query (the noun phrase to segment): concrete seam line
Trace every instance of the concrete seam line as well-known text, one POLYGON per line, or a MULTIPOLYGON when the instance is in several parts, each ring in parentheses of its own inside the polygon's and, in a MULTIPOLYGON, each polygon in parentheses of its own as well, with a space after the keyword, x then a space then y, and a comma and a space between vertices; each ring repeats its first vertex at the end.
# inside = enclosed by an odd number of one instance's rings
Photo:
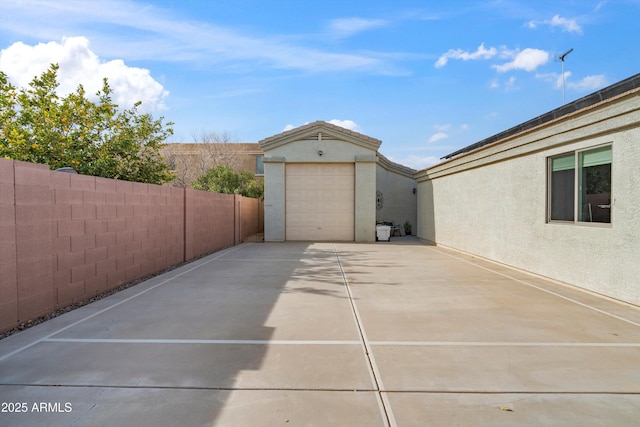
MULTIPOLYGON (((42 388, 83 388, 149 390, 174 390, 197 391, 280 391, 307 392, 374 393, 378 394, 378 390, 372 389, 332 388, 308 388, 286 387, 232 387, 198 386, 156 385, 123 385, 109 384, 105 385, 87 384, 45 384, 23 383, 0 383, 0 386, 9 387, 42 388)), ((456 395, 460 394, 477 395, 534 395, 549 396, 574 395, 578 396, 599 395, 628 396, 640 396, 640 391, 604 391, 600 390, 586 391, 577 391, 573 390, 563 391, 533 390, 528 391, 518 390, 465 390, 461 389, 455 390, 417 389, 390 389, 383 392, 390 394, 411 394, 456 395)))
POLYGON ((382 379, 371 348, 358 310, 352 295, 348 279, 335 244, 333 244, 333 248, 348 298, 360 337, 367 361, 368 361, 370 374, 374 385, 377 389, 376 395, 383 420, 385 424, 393 427, 397 427, 397 423, 393 414, 390 403, 383 391, 384 387, 382 383, 382 379))
POLYGON ((583 307, 597 312, 614 318, 627 323, 640 327, 640 323, 635 322, 631 320, 622 317, 578 301, 555 292, 538 286, 516 278, 504 273, 483 266, 473 262, 469 261, 463 259, 436 249, 439 252, 445 255, 477 267, 494 273, 512 280, 523 285, 531 287, 581 306, 583 307))
POLYGON ((376 346, 458 346, 481 347, 613 347, 640 347, 640 343, 604 343, 582 342, 564 343, 560 342, 556 343, 552 342, 452 342, 404 341, 370 341, 369 344, 376 346))
POLYGON ((225 345, 360 345, 362 341, 316 340, 272 340, 217 340, 195 339, 88 339, 66 338, 46 338, 41 340, 42 342, 57 343, 109 343, 132 344, 202 344, 225 345))
POLYGON ((155 285, 125 299, 109 306, 57 330, 47 335, 17 349, 1 357, 0 358, 0 362, 16 354, 34 346, 37 344, 49 339, 55 335, 73 327, 85 321, 97 316, 146 293, 174 280, 175 279, 185 274, 195 270, 217 259, 222 256, 239 249, 241 245, 239 245, 228 250, 224 250, 214 257, 208 260, 201 262, 197 265, 181 272, 155 285))
POLYGON ((282 391, 305 392, 313 392, 368 393, 377 393, 378 391, 374 389, 358 388, 312 388, 290 387, 234 387, 212 386, 189 386, 167 385, 126 385, 108 384, 104 385, 88 384, 50 384, 0 383, 0 386, 15 387, 50 388, 89 388, 109 389, 160 390, 215 391, 282 391))
MULTIPOLYGON (((201 344, 224 345, 361 345, 362 341, 342 340, 218 340, 196 339, 103 339, 81 338, 42 338, 40 342, 59 343, 110 343, 133 344, 201 344)), ((560 347, 593 347, 616 348, 631 348, 640 347, 640 343, 612 343, 576 342, 571 343, 553 342, 452 342, 406 341, 367 341, 372 346, 413 346, 436 347, 560 347)))

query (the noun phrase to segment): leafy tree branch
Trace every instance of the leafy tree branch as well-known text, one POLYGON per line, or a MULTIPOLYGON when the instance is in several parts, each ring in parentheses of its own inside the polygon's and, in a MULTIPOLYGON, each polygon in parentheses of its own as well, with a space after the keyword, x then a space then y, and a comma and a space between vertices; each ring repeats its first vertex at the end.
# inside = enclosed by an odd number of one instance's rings
POLYGON ((56 94, 58 65, 53 64, 42 75, 34 78, 27 88, 18 89, 10 83, 6 74, 0 70, 0 157, 49 165, 51 169, 71 167, 82 174, 133 181, 160 184, 173 179, 166 163, 162 158, 159 151, 167 137, 173 133, 172 122, 163 123, 163 117, 156 120, 149 114, 138 112, 139 102, 129 109, 121 110, 112 100, 112 90, 105 77, 102 89, 97 93, 98 102, 89 101, 81 84, 74 92, 62 97, 56 94))

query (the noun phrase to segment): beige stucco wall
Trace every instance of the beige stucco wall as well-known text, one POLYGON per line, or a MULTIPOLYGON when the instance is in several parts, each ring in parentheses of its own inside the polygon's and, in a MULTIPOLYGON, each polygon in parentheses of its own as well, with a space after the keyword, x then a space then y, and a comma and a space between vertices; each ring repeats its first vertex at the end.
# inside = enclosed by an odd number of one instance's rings
POLYGON ((264 165, 265 169, 265 241, 285 241, 285 172, 287 163, 350 163, 355 164, 355 216, 354 220, 355 230, 355 241, 362 242, 375 241, 375 218, 376 150, 372 149, 364 144, 360 145, 348 141, 328 138, 319 140, 315 139, 301 139, 271 148, 265 149, 264 165))
POLYGON ((418 187, 418 234, 420 238, 519 268, 635 304, 640 305, 640 209, 640 101, 639 92, 635 91, 562 118, 527 132, 490 145, 417 173, 418 187), (613 152, 612 175, 612 225, 546 223, 547 197, 547 157, 589 147, 612 142, 613 152))
POLYGON ((375 155, 375 152, 365 147, 355 145, 345 141, 323 138, 321 141, 304 139, 296 141, 270 149, 265 155, 276 157, 284 157, 287 163, 334 163, 347 162, 354 163, 356 156, 375 155), (317 154, 322 150, 322 155, 317 154))
POLYGON ((375 241, 375 195, 376 189, 375 185, 376 164, 377 158, 373 155, 356 157, 355 170, 355 242, 370 242, 375 241))
POLYGON ((417 214, 417 196, 414 192, 417 186, 416 180, 413 176, 414 171, 406 167, 391 162, 381 156, 376 169, 376 181, 377 191, 383 194, 382 207, 376 210, 376 221, 393 221, 393 223, 402 226, 407 221, 412 225, 412 234, 416 234, 417 214))
POLYGON ((285 165, 283 157, 265 156, 264 163, 264 241, 281 242, 285 240, 285 165))

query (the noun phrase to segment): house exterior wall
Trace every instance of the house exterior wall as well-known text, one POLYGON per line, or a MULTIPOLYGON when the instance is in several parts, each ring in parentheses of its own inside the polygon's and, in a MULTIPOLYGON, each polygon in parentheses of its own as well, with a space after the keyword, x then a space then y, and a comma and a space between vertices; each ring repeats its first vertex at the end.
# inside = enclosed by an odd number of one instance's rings
POLYGON ((265 233, 265 241, 285 241, 285 171, 287 163, 354 163, 356 168, 355 175, 355 241, 375 241, 375 217, 376 151, 369 148, 341 140, 327 138, 322 140, 312 139, 302 139, 266 150, 264 160, 265 198, 265 211, 264 215, 265 233))
POLYGON ((247 171, 252 172, 257 179, 262 179, 262 173, 256 170, 256 158, 264 155, 258 143, 171 143, 163 146, 159 151, 169 165, 175 176, 172 186, 187 187, 199 177, 215 166, 220 165, 231 166, 236 172, 247 171))
POLYGON ((355 193, 355 242, 366 242, 375 241, 375 203, 376 181, 375 177, 376 171, 376 156, 356 156, 355 171, 355 182, 356 186, 355 193))
POLYGON ((509 265, 634 304, 640 305, 640 261, 640 212, 637 207, 640 195, 640 93, 636 90, 576 112, 530 130, 447 161, 416 174, 418 185, 418 236, 422 239, 509 265), (612 224, 595 224, 547 222, 547 157, 608 143, 612 143, 612 224))
POLYGON ((382 206, 379 210, 376 206, 375 221, 391 221, 395 224, 403 226, 405 222, 409 222, 412 227, 412 234, 415 234, 417 229, 417 196, 414 191, 417 187, 416 179, 413 176, 414 170, 408 168, 394 163, 379 155, 380 159, 376 168, 376 184, 377 190, 382 196, 382 206))
POLYGON ((356 156, 360 156, 375 155, 375 151, 340 140, 330 139, 323 138, 321 141, 306 139, 299 140, 294 142, 271 149, 265 155, 273 157, 280 157, 285 158, 287 163, 354 163, 356 156), (322 150, 322 155, 317 154, 322 150))
POLYGON ((264 203, 264 240, 274 242, 283 242, 285 239, 285 163, 283 157, 265 156, 264 161, 264 178, 265 182, 264 203))

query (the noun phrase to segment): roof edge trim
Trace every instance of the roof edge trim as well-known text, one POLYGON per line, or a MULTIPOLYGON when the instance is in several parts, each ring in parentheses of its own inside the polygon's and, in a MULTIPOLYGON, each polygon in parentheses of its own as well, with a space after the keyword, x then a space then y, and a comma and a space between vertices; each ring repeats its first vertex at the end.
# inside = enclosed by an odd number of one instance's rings
POLYGON ((317 121, 286 131, 264 139, 258 142, 264 152, 272 149, 295 141, 318 132, 324 133, 330 137, 338 137, 343 139, 348 142, 376 151, 382 143, 382 141, 348 129, 322 121, 317 121))
POLYGON ((499 133, 451 153, 441 157, 441 160, 448 160, 452 158, 469 152, 489 144, 494 143, 538 126, 571 114, 631 91, 640 87, 640 72, 626 79, 567 104, 499 133))

